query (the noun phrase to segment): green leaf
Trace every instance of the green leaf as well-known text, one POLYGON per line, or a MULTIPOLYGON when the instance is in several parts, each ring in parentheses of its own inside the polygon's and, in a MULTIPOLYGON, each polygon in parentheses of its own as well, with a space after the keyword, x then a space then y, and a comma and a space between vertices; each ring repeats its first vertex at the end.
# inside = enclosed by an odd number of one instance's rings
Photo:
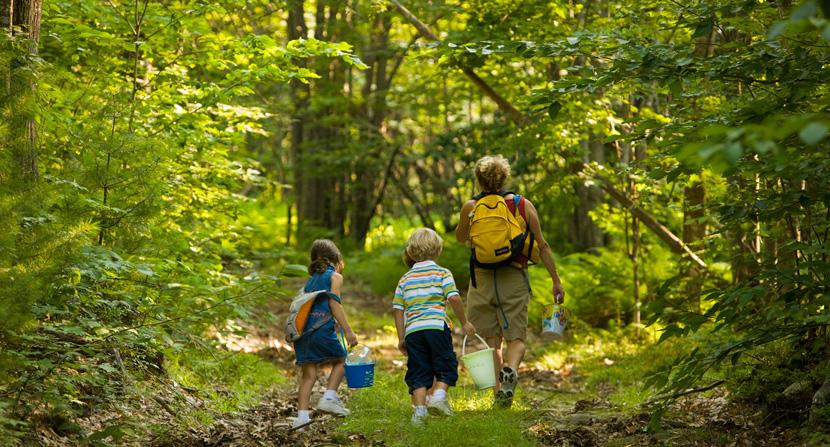
POLYGON ((828 133, 828 127, 821 123, 813 122, 802 128, 798 135, 804 143, 810 146, 814 146, 820 142, 828 133))
POLYGON ((549 116, 551 120, 556 120, 557 117, 562 107, 561 103, 557 101, 555 101, 549 105, 547 109, 548 115, 549 116))
POLYGON ((772 25, 768 30, 767 37, 769 40, 773 40, 780 36, 786 29, 789 23, 790 22, 784 21, 779 21, 772 25))
POLYGON ((707 20, 700 22, 696 27, 693 33, 692 38, 696 38, 708 36, 711 33, 714 26, 714 20, 708 18, 707 20))
POLYGON ((806 19, 816 14, 818 10, 816 5, 814 1, 808 1, 794 11, 791 17, 791 20, 799 20, 806 19))
POLYGON ((117 369, 110 364, 106 363, 98 364, 98 368, 109 373, 113 373, 117 372, 117 369))
POLYGON ((289 264, 284 267, 282 271, 281 276, 290 277, 302 277, 308 275, 306 266, 295 264, 289 264))

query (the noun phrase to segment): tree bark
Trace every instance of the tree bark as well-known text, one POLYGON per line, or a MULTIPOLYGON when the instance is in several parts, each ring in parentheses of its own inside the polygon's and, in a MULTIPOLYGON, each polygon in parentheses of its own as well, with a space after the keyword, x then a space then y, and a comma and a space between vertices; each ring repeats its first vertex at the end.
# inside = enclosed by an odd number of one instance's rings
MULTIPOLYGON (((701 245, 706 233, 706 224, 700 221, 705 215, 704 205, 706 193, 704 185, 700 178, 694 178, 684 189, 683 209, 684 213, 683 232, 683 242, 693 249, 701 249, 701 245)), ((691 311, 699 312, 701 304, 701 293, 703 285, 702 271, 696 266, 692 265, 686 271, 687 280, 685 286, 686 294, 691 311)))
MULTIPOLYGON (((359 246, 363 245, 371 223, 377 209, 376 198, 382 191, 375 192, 380 185, 377 174, 380 170, 370 163, 377 162, 388 147, 384 137, 385 132, 384 128, 388 109, 386 99, 389 86, 388 65, 391 52, 388 45, 391 28, 391 16, 388 12, 377 15, 373 24, 366 53, 368 56, 364 62, 370 67, 365 71, 365 80, 362 92, 364 106, 358 109, 361 116, 357 120, 367 120, 369 124, 365 127, 363 143, 374 148, 374 157, 362 157, 356 161, 354 167, 357 180, 353 186, 350 226, 350 236, 359 246)), ((393 149, 389 159, 393 161, 397 149, 393 149)))
MULTIPOLYGON (((569 238, 578 251, 584 251, 592 248, 604 246, 604 234, 590 216, 590 212, 603 201, 603 194, 601 189, 594 185, 586 185, 584 181, 578 179, 573 186, 577 201, 574 206, 572 219, 569 223, 569 238)), ((574 164, 571 169, 576 173, 580 172, 586 162, 593 161, 603 164, 605 160, 605 150, 603 142, 596 135, 582 142, 585 154, 583 162, 574 164)))
MULTIPOLYGON (((293 108, 292 112, 290 137, 291 171, 294 176, 293 182, 294 186, 292 198, 288 200, 289 209, 292 202, 296 204, 298 219, 302 219, 306 213, 305 201, 306 189, 304 188, 306 176, 302 161, 303 157, 303 144, 305 140, 305 120, 307 113, 308 102, 310 91, 309 85, 294 79, 289 84, 290 97, 293 108)), ((289 0, 287 6, 288 10, 287 27, 287 36, 290 41, 306 37, 308 31, 304 17, 304 0, 289 0)), ((306 64, 301 60, 296 63, 301 67, 306 64)), ((302 231, 302 225, 298 225, 298 233, 302 231)))
POLYGON ((7 118, 11 124, 9 140, 14 167, 13 178, 23 185, 31 185, 37 182, 39 175, 37 155, 37 130, 36 121, 37 109, 36 78, 31 74, 33 70, 22 70, 27 61, 38 54, 40 32, 42 0, 0 0, 0 24, 7 34, 13 39, 21 38, 26 40, 28 54, 24 57, 15 58, 6 71, 4 86, 8 97, 12 99, 11 114, 7 118))

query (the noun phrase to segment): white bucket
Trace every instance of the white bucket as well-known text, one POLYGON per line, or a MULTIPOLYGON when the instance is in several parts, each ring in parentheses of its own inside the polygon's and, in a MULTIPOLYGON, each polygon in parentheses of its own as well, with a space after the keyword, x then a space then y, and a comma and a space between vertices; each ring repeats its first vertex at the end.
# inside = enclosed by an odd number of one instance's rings
POLYGON ((465 367, 469 372, 478 389, 484 389, 496 386, 496 378, 493 354, 494 348, 489 347, 483 338, 476 334, 476 336, 487 348, 476 352, 465 355, 465 351, 467 336, 465 335, 462 344, 462 352, 461 359, 465 367))
POLYGON ((558 304, 554 304, 550 309, 550 311, 545 312, 546 317, 543 319, 541 337, 546 340, 558 340, 563 338, 565 329, 569 320, 571 312, 564 307, 558 304))

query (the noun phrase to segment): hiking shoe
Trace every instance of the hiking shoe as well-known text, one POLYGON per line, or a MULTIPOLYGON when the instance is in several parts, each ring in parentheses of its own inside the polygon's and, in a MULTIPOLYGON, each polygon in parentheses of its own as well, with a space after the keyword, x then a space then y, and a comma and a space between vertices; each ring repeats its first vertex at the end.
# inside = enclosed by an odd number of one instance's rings
POLYGON ((348 416, 350 412, 343 404, 339 398, 329 399, 321 398, 318 402, 317 406, 317 410, 333 414, 339 416, 348 416))
POLYGON ((495 406, 502 408, 511 408, 513 400, 515 388, 518 381, 518 373, 509 367, 504 367, 499 372, 499 381, 501 384, 500 390, 496 393, 495 400, 495 406))
POLYGON ((454 414, 451 406, 448 401, 449 400, 445 398, 440 400, 436 399, 432 399, 427 403, 427 407, 428 411, 432 414, 438 415, 451 416, 454 414))
POLYGON ((424 412, 425 413, 420 413, 416 411, 417 412, 413 412, 413 414, 411 418, 411 422, 413 426, 420 427, 424 426, 426 422, 427 416, 428 418, 428 413, 424 412))
POLYGON ((292 424, 291 431, 304 431, 304 428, 309 425, 313 422, 311 419, 302 419, 298 417, 296 418, 295 418, 292 424))

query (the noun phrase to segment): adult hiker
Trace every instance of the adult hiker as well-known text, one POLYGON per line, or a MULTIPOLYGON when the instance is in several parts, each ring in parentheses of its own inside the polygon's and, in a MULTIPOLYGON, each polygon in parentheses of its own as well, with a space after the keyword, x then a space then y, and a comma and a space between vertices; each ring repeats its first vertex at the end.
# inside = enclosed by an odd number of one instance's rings
POLYGON ((468 319, 494 349, 495 366, 499 369, 495 393, 495 405, 506 408, 511 406, 518 379, 518 370, 526 351, 527 313, 531 291, 527 267, 529 260, 543 263, 552 280, 552 291, 556 304, 564 302, 564 291, 548 244, 543 236, 537 210, 529 200, 504 189, 510 174, 509 161, 500 156, 484 156, 475 164, 475 177, 481 192, 463 205, 456 231, 457 240, 471 247, 471 279, 466 303, 468 319), (507 342, 506 353, 502 355, 502 340, 507 342))

